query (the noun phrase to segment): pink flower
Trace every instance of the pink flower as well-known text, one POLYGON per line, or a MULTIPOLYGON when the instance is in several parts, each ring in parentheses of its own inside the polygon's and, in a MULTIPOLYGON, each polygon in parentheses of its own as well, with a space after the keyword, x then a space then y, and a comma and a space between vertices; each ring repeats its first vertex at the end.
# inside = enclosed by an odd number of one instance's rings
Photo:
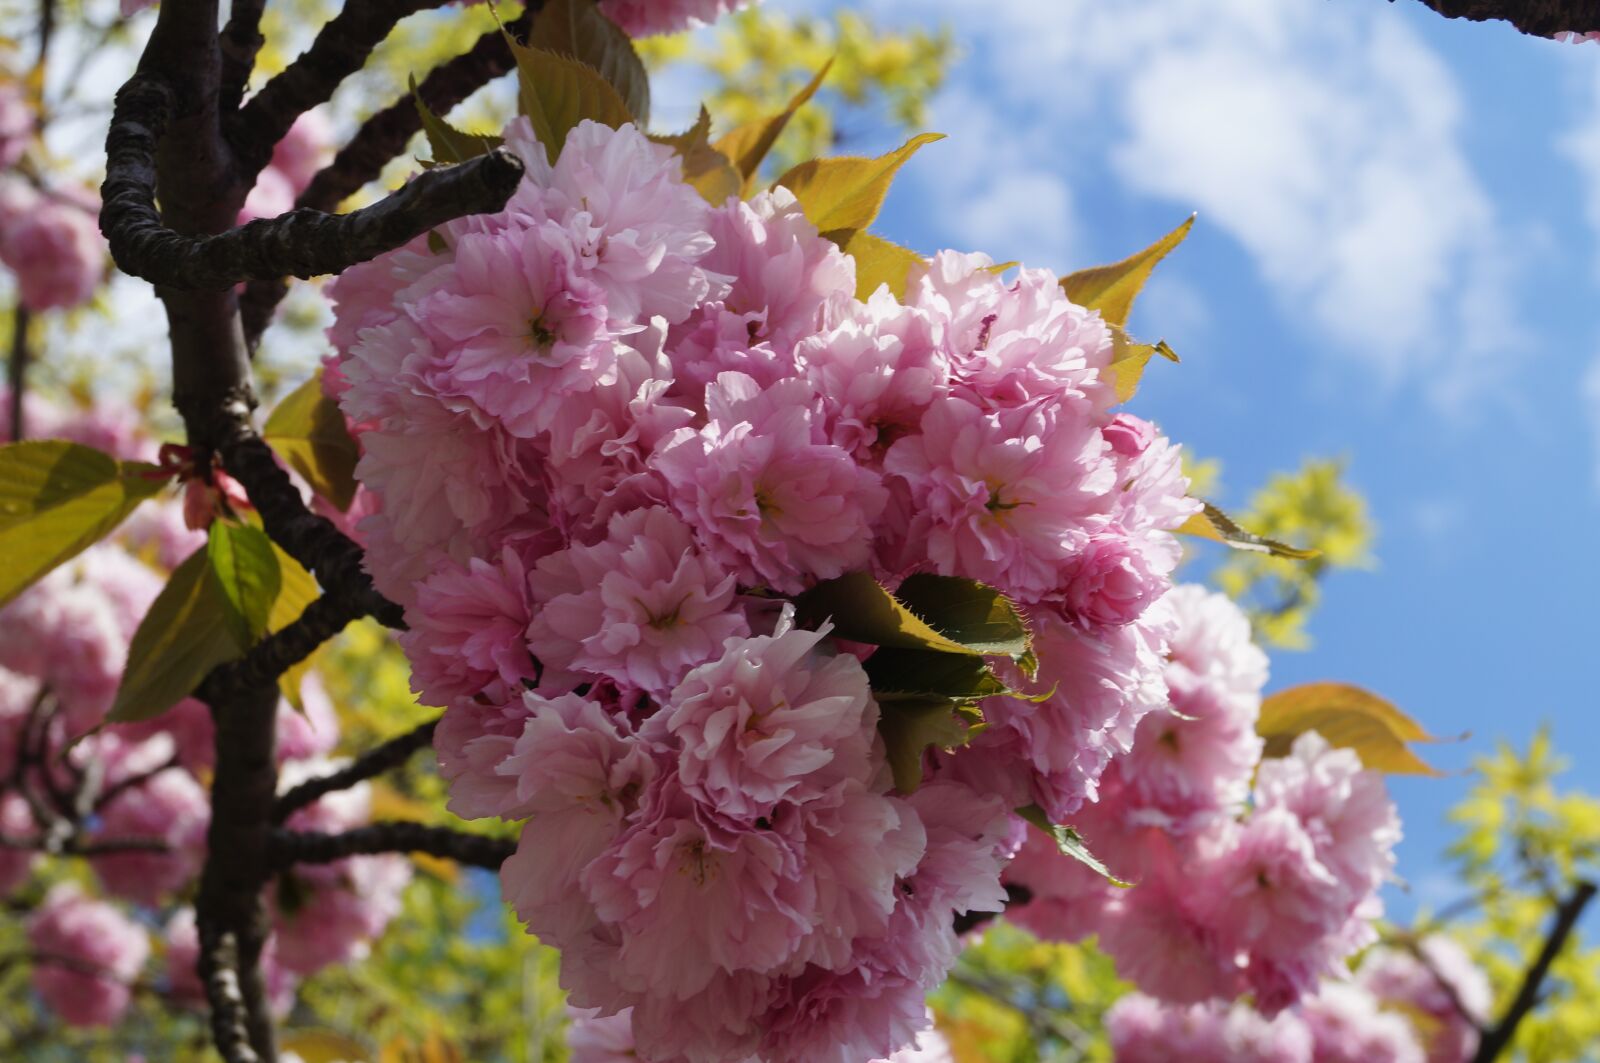
POLYGON ((1167 566, 1154 565, 1140 540, 1109 531, 1091 536, 1075 557, 1066 565, 1062 601, 1068 614, 1088 624, 1116 626, 1135 621, 1148 605, 1168 591, 1167 566))
MULTIPOLYGON (((8 790, 0 793, 0 832, 10 838, 22 839, 38 837, 39 829, 25 799, 18 793, 8 790)), ((38 860, 38 854, 27 849, 0 845, 0 897, 8 896, 27 880, 38 860)), ((10 768, 13 753, 6 751, 0 762, 10 768)))
POLYGON ((362 960, 370 953, 370 944, 400 911, 402 895, 411 878, 411 866, 404 856, 387 854, 374 856, 357 856, 317 870, 332 873, 315 875, 290 872, 280 878, 274 908, 274 936, 278 961, 285 970, 305 977, 327 966, 362 960))
POLYGON ((734 578, 716 559, 699 550, 688 527, 667 509, 654 507, 620 515, 612 519, 607 539, 592 546, 575 546, 540 560, 532 580, 535 607, 527 635, 528 645, 546 667, 605 675, 663 699, 689 670, 718 655, 725 640, 749 633, 744 616, 733 608, 734 578))
MULTIPOLYGON (((1299 1012, 1313 1038, 1315 1063, 1424 1063, 1425 1056, 1410 1022, 1400 1013, 1380 1009, 1379 1001, 1359 985, 1329 980, 1324 982, 1316 994, 1301 1002, 1299 1012)), ((1453 1063, 1462 1063, 1468 1056, 1454 1057, 1453 1063)))
POLYGON ((145 931, 108 903, 90 900, 74 883, 56 884, 26 922, 28 942, 34 953, 34 986, 50 1010, 71 1026, 108 1026, 118 1022, 130 1003, 132 986, 149 954, 149 944, 145 931))
POLYGON ((628 34, 635 37, 676 32, 714 21, 723 15, 745 5, 746 0, 604 0, 602 11, 628 34))
POLYGON ((330 156, 333 136, 329 123, 322 109, 315 109, 301 114, 274 148, 270 165, 285 176, 296 194, 303 191, 330 156))
POLYGON ((413 665, 412 686, 426 704, 443 705, 482 694, 489 701, 502 701, 522 689, 522 679, 535 677, 536 671, 528 650, 526 631, 530 617, 528 576, 518 552, 508 547, 502 550, 497 563, 470 557, 465 568, 450 561, 416 587, 416 604, 406 612, 409 629, 399 639, 413 665))
POLYGON ((707 391, 711 422, 700 431, 684 427, 671 435, 660 445, 653 462, 673 491, 673 504, 711 554, 750 585, 765 585, 782 592, 797 592, 813 579, 833 578, 865 564, 870 550, 873 523, 883 509, 887 495, 878 477, 837 447, 816 441, 807 385, 796 379, 761 391, 749 376, 724 372, 707 391))
POLYGON ((1313 1054, 1312 1035, 1298 1017, 1286 1012, 1270 1020, 1244 1005, 1174 1005, 1134 992, 1121 998, 1105 1015, 1105 1025, 1116 1063, 1168 1063, 1179 1059, 1189 1063, 1313 1063, 1323 1057, 1313 1054))
POLYGON ((0 217, 0 259, 16 273, 20 300, 26 308, 34 312, 77 306, 88 300, 103 277, 106 247, 91 213, 64 199, 48 194, 39 196, 26 210, 0 217))
POLYGON ((1154 426, 1149 422, 1127 413, 1119 413, 1113 417, 1109 423, 1102 428, 1102 434, 1118 455, 1129 459, 1139 457, 1157 437, 1158 433, 1154 426))
POLYGON ((484 704, 472 699, 461 699, 447 708, 435 732, 434 745, 440 772, 450 785, 450 795, 447 807, 455 814, 469 819, 500 815, 515 799, 515 784, 510 780, 495 773, 496 769, 513 751, 530 712, 520 695, 502 704, 484 704))
POLYGON ((260 172, 235 220, 235 225, 243 225, 255 220, 275 218, 292 210, 295 202, 296 190, 289 177, 272 166, 268 166, 260 172))
POLYGON ((157 907, 164 897, 187 886, 199 869, 210 812, 209 797, 193 776, 175 766, 159 773, 140 786, 123 791, 102 810, 95 838, 107 841, 144 839, 166 843, 167 852, 123 852, 94 857, 90 861, 108 893, 148 907, 157 907))
POLYGON ((665 729, 680 743, 679 778, 686 791, 721 817, 749 824, 770 815, 779 802, 794 797, 799 786, 814 794, 842 780, 868 781, 877 714, 862 665, 848 654, 825 659, 814 651, 827 632, 791 630, 776 636, 729 641, 721 657, 691 671, 673 692, 663 716, 665 729))
POLYGON ((1438 934, 1426 936, 1416 946, 1420 955, 1397 948, 1375 947, 1364 956, 1356 974, 1358 984, 1384 1004, 1417 1011, 1428 1017, 1424 1047, 1428 1063, 1463 1063, 1474 1055, 1480 1038, 1474 1024, 1488 1024, 1494 999, 1486 975, 1455 940, 1438 934))

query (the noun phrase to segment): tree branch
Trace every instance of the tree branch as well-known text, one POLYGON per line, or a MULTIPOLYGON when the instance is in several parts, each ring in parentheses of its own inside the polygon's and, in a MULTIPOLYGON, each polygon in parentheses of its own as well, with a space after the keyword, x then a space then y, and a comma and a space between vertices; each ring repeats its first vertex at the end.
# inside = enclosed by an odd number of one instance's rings
POLYGON ((251 1044, 248 1009, 240 982, 237 942, 233 935, 202 924, 199 929, 200 943, 197 966, 210 1008, 213 1041, 226 1063, 264 1063, 251 1044))
POLYGON ((220 35, 220 48, 222 60, 219 106, 224 114, 238 109, 254 66, 257 55, 265 40, 259 29, 266 0, 232 0, 228 21, 220 35))
POLYGON ((1425 5, 1446 18, 1461 18, 1473 21, 1503 20, 1509 22, 1523 33, 1539 37, 1550 37, 1559 32, 1588 32, 1600 30, 1600 5, 1591 0, 1419 0, 1425 5))
POLYGON ((25 437, 24 404, 27 365, 29 359, 28 334, 31 314, 19 301, 13 312, 13 333, 8 365, 10 442, 20 441, 25 437))
POLYGON ((367 614, 360 604, 344 599, 324 595, 307 606, 300 616, 277 632, 262 639, 242 659, 217 667, 208 675, 197 692, 201 699, 213 704, 225 703, 242 693, 266 685, 272 685, 294 666, 308 657, 323 643, 335 636, 353 621, 367 614))
POLYGON ((515 842, 405 821, 382 821, 340 833, 299 832, 280 829, 273 831, 271 846, 274 860, 279 867, 300 863, 328 863, 363 854, 420 852, 452 860, 463 864, 496 870, 516 850, 515 842))
POLYGON ((302 209, 209 236, 187 236, 167 227, 155 206, 156 178, 155 151, 165 131, 172 91, 157 79, 137 76, 118 93, 107 143, 108 159, 100 224, 121 270, 168 289, 228 291, 241 281, 291 275, 303 278, 337 272, 395 248, 438 225, 463 215, 501 210, 521 179, 523 167, 518 157, 502 149, 454 166, 441 166, 424 173, 376 204, 343 216, 302 209))
POLYGON ((1503 1017, 1482 1036, 1472 1063, 1490 1063, 1509 1047, 1519 1024, 1538 1003, 1541 986, 1555 960, 1565 945, 1584 909, 1593 898, 1597 889, 1596 884, 1580 879, 1569 895, 1559 905, 1548 935, 1537 957, 1525 973, 1521 985, 1503 1017))
POLYGON ((401 765, 416 751, 430 745, 438 722, 436 718, 410 731, 389 740, 363 754, 347 767, 333 773, 304 781, 278 797, 273 810, 273 822, 281 823, 296 811, 314 802, 326 794, 347 789, 364 780, 375 777, 401 765))
POLYGON ((344 80, 361 69, 374 49, 405 16, 439 4, 443 0, 348 0, 338 14, 322 27, 309 49, 273 78, 237 112, 226 119, 228 137, 245 168, 253 175, 266 165, 273 148, 301 114, 328 100, 344 80))

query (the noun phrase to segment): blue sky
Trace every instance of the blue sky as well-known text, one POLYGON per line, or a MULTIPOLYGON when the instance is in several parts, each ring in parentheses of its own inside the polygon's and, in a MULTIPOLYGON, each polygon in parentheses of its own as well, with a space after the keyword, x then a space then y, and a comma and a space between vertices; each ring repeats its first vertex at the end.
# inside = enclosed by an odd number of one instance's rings
MULTIPOLYGON (((1307 455, 1342 455, 1379 524, 1376 569, 1334 575, 1312 628, 1313 650, 1274 653, 1272 687, 1325 677, 1358 683, 1388 696, 1438 734, 1471 736, 1426 752, 1451 778, 1393 782, 1408 827, 1400 864, 1417 897, 1436 903, 1452 896, 1437 856, 1449 837, 1443 813, 1468 785, 1462 770, 1500 736, 1522 744, 1543 720, 1575 761, 1568 783, 1600 790, 1600 706, 1591 679, 1596 573, 1591 553, 1600 501, 1600 321, 1593 311, 1600 268, 1600 48, 1526 39, 1505 26, 1447 22, 1414 3, 1377 0, 1004 0, 877 0, 865 6, 891 24, 949 22, 964 53, 929 122, 951 139, 924 149, 898 180, 879 230, 924 252, 955 245, 1064 271, 1123 257, 1198 211, 1193 237, 1163 266, 1135 312, 1134 333, 1171 340, 1184 364, 1154 364, 1134 408, 1224 468, 1224 501, 1238 504, 1270 471, 1294 467, 1307 455)), ((1414 901, 1398 891, 1391 900, 1402 914, 1414 901)))

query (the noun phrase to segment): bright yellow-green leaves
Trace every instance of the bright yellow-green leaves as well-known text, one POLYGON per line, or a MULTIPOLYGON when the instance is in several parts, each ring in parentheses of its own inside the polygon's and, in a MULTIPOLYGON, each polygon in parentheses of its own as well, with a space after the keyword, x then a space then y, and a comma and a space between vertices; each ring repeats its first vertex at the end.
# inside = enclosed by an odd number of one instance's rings
POLYGON ((429 143, 434 164, 450 164, 462 162, 487 153, 503 141, 499 136, 467 132, 456 128, 428 108, 418 92, 416 78, 412 75, 409 82, 414 104, 420 116, 424 133, 429 143))
POLYGON ((709 112, 702 106, 695 126, 684 133, 672 136, 652 136, 651 140, 672 147, 680 158, 684 180, 698 191, 708 203, 718 207, 731 197, 741 195, 744 189, 744 180, 729 158, 709 142, 711 119, 709 112))
POLYGON ((1060 284, 1065 294, 1074 302, 1091 309, 1096 309, 1110 325, 1126 327, 1135 300, 1158 263, 1188 236, 1196 217, 1192 215, 1178 227, 1150 246, 1114 264, 1077 271, 1062 278, 1060 284))
MULTIPOLYGON (((218 520, 211 526, 207 546, 191 555, 173 573, 134 633, 124 674, 109 717, 111 721, 136 721, 157 716, 193 692, 212 668, 242 656, 258 639, 291 623, 317 594, 314 579, 255 526, 218 520)), ((285 674, 282 687, 296 699, 304 665, 285 674)))
POLYGON ((641 128, 648 124, 650 107, 650 88, 647 74, 630 38, 599 11, 594 0, 548 0, 535 18, 527 42, 530 47, 569 58, 587 66, 616 91, 634 120, 641 128))
POLYGON ((64 440, 25 441, 0 447, 0 560, 0 606, 11 600, 25 588, 115 529, 141 501, 156 494, 169 480, 156 467, 140 462, 123 462, 93 448, 64 440))
POLYGON ((1297 560, 1308 560, 1319 556, 1317 551, 1294 547, 1288 544, 1252 533, 1241 527, 1219 508, 1208 502, 1202 502, 1202 511, 1190 517, 1176 529, 1177 533, 1206 539, 1226 545, 1233 549, 1297 560))
POLYGON ((925 133, 913 137, 899 148, 876 158, 844 157, 818 159, 799 164, 781 177, 777 183, 793 192, 809 220, 823 233, 843 245, 855 231, 868 228, 879 212, 895 175, 901 166, 924 145, 944 139, 943 134, 925 133))
POLYGON ((748 122, 736 127, 716 141, 715 148, 728 159, 742 176, 744 194, 751 195, 756 190, 759 171, 778 138, 799 110, 812 99, 835 61, 830 57, 804 87, 792 97, 787 106, 777 114, 748 122))
POLYGON ((314 491, 344 511, 352 504, 356 488, 354 473, 359 451, 336 404, 323 393, 322 372, 319 368, 311 378, 280 401, 263 428, 263 436, 312 487, 314 491))
POLYGON ((518 69, 518 111, 529 119, 535 135, 552 163, 557 159, 570 131, 586 118, 614 128, 630 122, 632 117, 622 97, 592 69, 573 59, 542 50, 512 43, 511 47, 518 69))
POLYGON ((924 259, 913 251, 864 231, 855 231, 841 248, 855 260, 856 268, 857 298, 866 301, 880 287, 886 285, 896 300, 903 301, 905 296, 911 271, 924 263, 924 259))
POLYGON ((1414 720, 1381 697, 1354 685, 1315 681, 1272 694, 1263 700, 1256 730, 1265 740, 1264 757, 1287 756, 1295 738, 1308 731, 1315 731, 1335 747, 1355 750, 1366 768, 1387 773, 1430 775, 1441 774, 1421 760, 1410 748, 1411 743, 1436 741, 1414 720))

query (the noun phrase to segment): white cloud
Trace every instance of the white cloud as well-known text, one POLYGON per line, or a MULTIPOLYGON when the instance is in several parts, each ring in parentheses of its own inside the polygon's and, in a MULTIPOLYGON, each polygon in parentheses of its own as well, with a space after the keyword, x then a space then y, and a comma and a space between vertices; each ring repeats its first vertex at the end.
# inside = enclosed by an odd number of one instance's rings
POLYGON ((1600 491, 1600 356, 1590 364, 1583 376, 1580 387, 1580 399, 1583 404, 1587 422, 1590 427, 1596 460, 1595 473, 1595 488, 1600 491))
MULTIPOLYGON (((1587 119, 1558 139, 1557 148, 1576 168, 1583 183, 1585 219, 1596 233, 1600 235, 1600 69, 1586 64, 1594 73, 1589 77, 1579 111, 1587 115, 1587 119)), ((1600 260, 1596 260, 1597 274, 1600 274, 1600 260)))
MULTIPOLYGON (((1116 3, 926 1, 920 19, 949 18, 970 56, 956 75, 962 119, 987 137, 958 149, 994 161, 993 175, 1011 158, 1027 159, 1034 174, 1111 179, 1142 195, 1200 211, 1201 223, 1221 227, 1251 254, 1261 276, 1308 336, 1322 336, 1390 381, 1425 379, 1435 397, 1452 398, 1499 374, 1516 338, 1508 288, 1510 240, 1462 148, 1463 106, 1455 79, 1393 7, 1263 0, 1120 0, 1116 3)), ((1002 205, 1027 214, 1033 200, 989 185, 967 217, 974 227, 1002 205)), ((903 4, 880 0, 886 15, 905 11, 903 4)))

